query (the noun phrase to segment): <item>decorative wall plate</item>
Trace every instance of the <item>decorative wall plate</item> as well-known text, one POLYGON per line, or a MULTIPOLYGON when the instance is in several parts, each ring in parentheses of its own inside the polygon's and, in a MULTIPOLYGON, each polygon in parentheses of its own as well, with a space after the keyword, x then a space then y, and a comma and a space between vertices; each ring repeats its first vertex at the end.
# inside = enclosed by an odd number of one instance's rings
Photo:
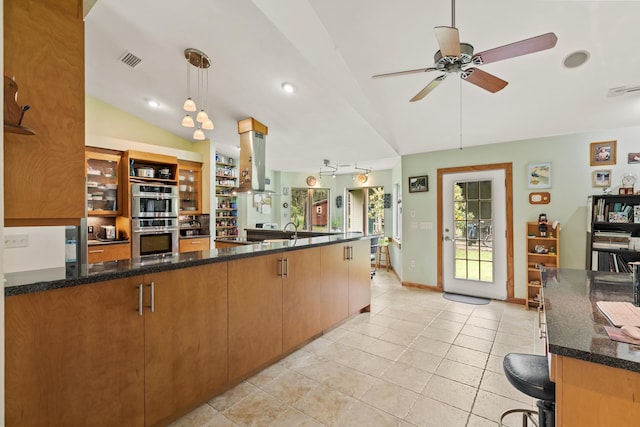
POLYGON ((357 177, 357 182, 361 184, 363 184, 367 182, 368 180, 368 176, 365 174, 358 174, 357 177))
POLYGON ((315 176, 309 176, 306 178, 306 182, 308 186, 315 186, 317 182, 315 176))
POLYGON ((550 203, 550 193, 548 192, 533 192, 529 194, 529 203, 532 204, 546 204, 550 203))

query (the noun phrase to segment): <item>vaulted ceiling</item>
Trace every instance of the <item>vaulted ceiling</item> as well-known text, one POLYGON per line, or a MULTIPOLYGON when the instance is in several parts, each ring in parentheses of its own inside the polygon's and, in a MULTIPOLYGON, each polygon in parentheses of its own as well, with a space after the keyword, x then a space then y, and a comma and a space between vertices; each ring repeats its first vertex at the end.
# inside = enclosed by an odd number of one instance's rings
POLYGON ((325 158, 334 163, 381 169, 392 167, 402 155, 586 131, 640 125, 640 91, 608 97, 611 88, 640 86, 640 56, 634 53, 640 36, 640 1, 457 0, 455 22, 461 41, 474 45, 475 53, 553 31, 559 39, 554 49, 484 65, 480 68, 509 82, 504 90, 493 94, 451 75, 421 102, 408 101, 439 73, 422 73, 383 79, 370 79, 375 74, 432 66, 438 45, 432 28, 452 25, 451 2, 444 0, 185 0, 98 0, 86 18, 86 93, 189 140, 193 130, 182 127, 182 105, 187 94, 185 48, 198 48, 210 57, 208 109, 216 128, 206 134, 228 155, 239 145, 236 121, 251 116, 270 127, 267 139, 267 167, 287 171, 317 171, 325 158), (589 52, 589 60, 578 68, 567 68, 562 63, 569 54, 582 50, 589 52), (135 69, 124 64, 118 59, 127 51, 143 59, 135 69), (294 94, 285 94, 280 87, 286 81, 298 88, 294 94), (155 99, 161 106, 152 110, 146 101, 155 99))

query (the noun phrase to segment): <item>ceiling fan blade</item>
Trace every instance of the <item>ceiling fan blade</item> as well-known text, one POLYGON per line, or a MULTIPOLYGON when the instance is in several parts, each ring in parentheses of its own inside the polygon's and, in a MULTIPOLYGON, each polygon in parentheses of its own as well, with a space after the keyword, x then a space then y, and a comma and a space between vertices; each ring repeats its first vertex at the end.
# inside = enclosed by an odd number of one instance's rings
POLYGON ((434 71, 437 69, 435 68, 429 67, 431 68, 423 68, 411 70, 402 71, 398 72, 387 73, 383 74, 373 75, 372 78, 390 77, 395 76, 406 75, 410 74, 426 72, 434 71))
POLYGON ((457 28, 453 27, 440 26, 433 28, 440 48, 441 56, 460 57, 460 46, 459 33, 457 28))
POLYGON ((418 101, 422 99, 428 94, 432 91, 446 78, 447 74, 442 74, 444 75, 439 76, 434 79, 409 101, 412 102, 418 101))
POLYGON ((523 40, 499 47, 475 54, 472 60, 475 64, 485 64, 536 52, 553 48, 557 42, 557 36, 553 33, 549 33, 523 40), (478 58, 482 62, 477 62, 478 58))
POLYGON ((493 93, 497 92, 501 90, 509 83, 491 74, 481 70, 477 68, 470 68, 465 70, 461 77, 466 80, 473 84, 486 90, 493 93))

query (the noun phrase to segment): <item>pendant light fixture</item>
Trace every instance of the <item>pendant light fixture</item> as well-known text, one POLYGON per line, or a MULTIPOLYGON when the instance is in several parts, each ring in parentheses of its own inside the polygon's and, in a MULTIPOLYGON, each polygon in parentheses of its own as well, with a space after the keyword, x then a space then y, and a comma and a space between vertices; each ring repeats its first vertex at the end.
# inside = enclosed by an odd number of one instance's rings
POLYGON ((208 93, 208 70, 211 65, 209 57, 203 52, 197 49, 189 48, 184 51, 187 67, 187 98, 184 103, 183 108, 187 113, 181 122, 184 127, 196 127, 193 136, 193 140, 203 140, 206 138, 203 129, 210 130, 214 129, 213 123, 206 112, 208 93), (196 67, 197 71, 197 93, 195 97, 195 102, 191 96, 191 71, 190 66, 196 67), (200 106, 200 110, 194 118, 188 113, 198 111, 196 100, 200 106))

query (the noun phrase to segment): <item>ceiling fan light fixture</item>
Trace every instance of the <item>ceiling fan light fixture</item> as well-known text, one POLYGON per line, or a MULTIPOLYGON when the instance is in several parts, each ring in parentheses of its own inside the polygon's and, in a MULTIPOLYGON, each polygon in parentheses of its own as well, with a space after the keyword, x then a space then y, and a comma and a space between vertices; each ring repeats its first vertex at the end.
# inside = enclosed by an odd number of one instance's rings
POLYGON ((590 57, 590 53, 585 50, 580 50, 572 53, 565 57, 563 64, 565 67, 570 69, 579 67, 586 63, 590 57))

